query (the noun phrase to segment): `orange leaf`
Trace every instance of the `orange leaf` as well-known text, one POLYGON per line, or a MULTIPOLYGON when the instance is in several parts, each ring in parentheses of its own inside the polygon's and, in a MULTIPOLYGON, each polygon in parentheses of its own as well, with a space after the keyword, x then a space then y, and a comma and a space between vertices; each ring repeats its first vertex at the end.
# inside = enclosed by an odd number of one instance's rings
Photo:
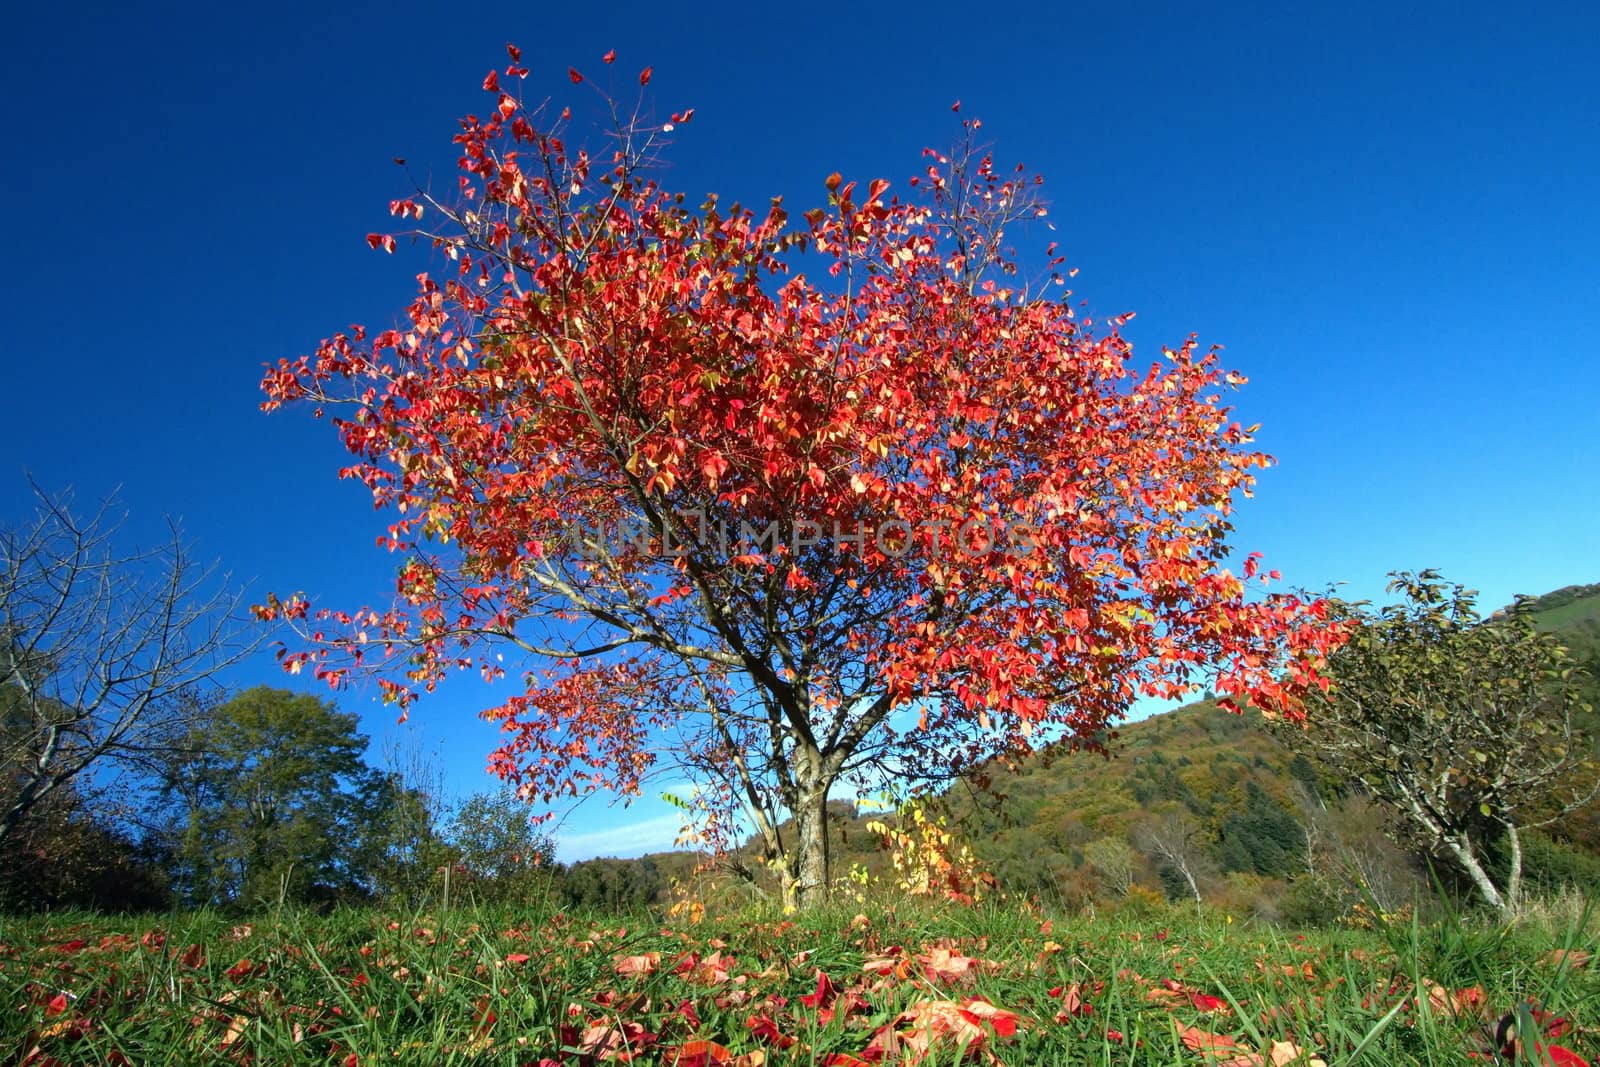
POLYGON ((1185 1046, 1194 1051, 1209 1052, 1226 1051, 1239 1048, 1238 1042, 1230 1036, 1221 1035, 1201 1030, 1195 1027, 1188 1026, 1178 1030, 1178 1035, 1185 1046))
POLYGON ((615 960, 615 973, 621 976, 639 976, 651 973, 658 967, 660 960, 660 952, 650 952, 644 954, 620 957, 615 960))
POLYGON ((716 1065, 730 1064, 734 1058, 732 1052, 724 1046, 710 1040, 698 1039, 686 1043, 675 1050, 669 1063, 674 1067, 712 1067, 716 1065))

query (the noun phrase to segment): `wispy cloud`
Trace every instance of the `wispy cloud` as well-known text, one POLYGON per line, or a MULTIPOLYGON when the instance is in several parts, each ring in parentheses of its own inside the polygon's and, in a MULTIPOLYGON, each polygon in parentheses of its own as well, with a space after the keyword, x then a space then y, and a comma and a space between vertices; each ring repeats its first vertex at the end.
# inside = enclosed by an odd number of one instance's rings
POLYGON ((557 857, 560 862, 568 863, 601 856, 628 858, 672 849, 683 821, 680 815, 673 813, 637 821, 612 829, 569 834, 557 832, 557 857))

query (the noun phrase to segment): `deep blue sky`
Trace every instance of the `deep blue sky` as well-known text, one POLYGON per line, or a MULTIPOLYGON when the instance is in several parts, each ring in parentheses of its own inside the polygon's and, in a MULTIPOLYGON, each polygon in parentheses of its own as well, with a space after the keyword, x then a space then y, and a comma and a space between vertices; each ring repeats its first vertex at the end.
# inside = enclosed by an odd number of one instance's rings
MULTIPOLYGON (((515 40, 533 71, 528 92, 565 93, 568 65, 603 76, 599 55, 615 47, 621 81, 651 63, 659 110, 698 109, 673 150, 669 184, 760 204, 778 192, 804 210, 830 172, 902 180, 919 167, 918 149, 954 138, 953 100, 983 120, 999 156, 1045 173, 1057 238, 1080 272, 1074 290, 1098 313, 1138 311, 1131 335, 1149 354, 1196 331, 1252 378, 1237 406, 1279 461, 1238 515, 1239 545, 1264 551, 1290 582, 1377 595, 1390 568, 1434 566, 1483 592, 1484 605, 1600 576, 1595 347, 1600 328, 1600 16, 1591 5, 1326 6, 1074 5, 697 5, 506 5, 481 9, 397 4, 164 7, 28 4, 10 15, 3 49, 5 369, 0 404, 0 521, 19 518, 26 504, 22 472, 90 501, 120 485, 130 540, 153 539, 164 514, 180 515, 202 554, 219 557, 256 593, 301 590, 350 607, 384 594, 392 562, 370 547, 380 524, 360 487, 334 478, 343 456, 325 423, 257 412, 259 368, 355 321, 385 326, 408 300, 427 254, 375 255, 363 235, 387 227, 386 202, 408 190, 392 156, 449 180, 456 117, 487 106, 477 84, 515 40)), ((465 680, 414 716, 424 745, 439 744, 456 788, 476 788, 493 731, 472 717, 487 695, 465 680)), ((567 823, 566 856, 660 845, 665 808, 650 803, 627 813, 593 804, 567 823)), ((339 698, 381 736, 393 717, 355 692, 339 698)), ((287 681, 264 662, 237 673, 235 684, 287 681)))

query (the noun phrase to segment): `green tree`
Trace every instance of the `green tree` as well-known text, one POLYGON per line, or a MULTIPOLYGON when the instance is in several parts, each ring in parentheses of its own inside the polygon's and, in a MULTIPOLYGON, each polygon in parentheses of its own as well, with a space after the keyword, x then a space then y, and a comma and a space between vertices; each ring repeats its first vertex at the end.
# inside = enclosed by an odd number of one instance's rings
POLYGON ((548 896, 557 872, 553 841, 533 824, 528 804, 508 788, 475 793, 458 808, 449 823, 447 838, 474 896, 483 901, 526 903, 548 896))
POLYGON ((377 898, 411 907, 419 907, 424 897, 437 887, 443 867, 456 862, 456 852, 442 835, 436 795, 396 772, 378 773, 373 781, 369 816, 358 837, 359 856, 352 857, 362 875, 364 886, 377 898))
POLYGON ((566 898, 575 907, 617 913, 632 911, 652 904, 666 885, 654 861, 647 857, 638 859, 599 858, 575 863, 567 870, 564 880, 566 898))
POLYGON ((1393 813, 1393 830, 1400 838, 1448 859, 1467 877, 1485 902, 1505 913, 1518 905, 1522 874, 1521 832, 1547 824, 1593 796, 1598 785, 1590 752, 1578 730, 1579 720, 1592 710, 1581 698, 1582 673, 1556 638, 1537 632, 1524 603, 1484 622, 1475 611, 1475 593, 1427 571, 1394 573, 1388 591, 1402 593, 1403 601, 1373 612, 1364 602, 1335 605, 1341 615, 1358 623, 1349 642, 1331 658, 1333 690, 1310 705, 1304 727, 1282 727, 1288 743, 1356 782, 1393 813), (1505 849, 1504 875, 1497 876, 1489 859, 1499 846, 1505 849))
POLYGON ((1247 782, 1245 808, 1223 821, 1221 829, 1222 844, 1219 857, 1224 871, 1244 871, 1266 876, 1286 875, 1293 871, 1302 854, 1305 834, 1291 813, 1253 782, 1247 782))
POLYGON ((447 804, 445 782, 436 751, 424 750, 413 736, 390 736, 384 743, 377 809, 364 831, 362 865, 367 872, 376 896, 387 902, 411 908, 421 907, 428 894, 442 889, 441 870, 456 862, 456 852, 444 838, 447 804))
POLYGON ((166 763, 167 794, 178 803, 172 835, 181 888, 196 903, 244 903, 267 899, 318 901, 370 894, 374 887, 371 869, 373 831, 383 826, 382 814, 396 799, 392 781, 363 762, 368 739, 357 731, 357 718, 315 697, 261 686, 233 697, 194 727, 166 763))

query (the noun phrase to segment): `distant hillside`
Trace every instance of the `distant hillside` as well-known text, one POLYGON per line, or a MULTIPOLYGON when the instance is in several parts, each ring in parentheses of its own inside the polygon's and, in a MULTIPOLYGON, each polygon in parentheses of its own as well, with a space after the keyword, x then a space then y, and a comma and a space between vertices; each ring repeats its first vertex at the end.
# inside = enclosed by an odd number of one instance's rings
POLYGON ((1083 867, 1086 849, 1102 838, 1133 843, 1149 822, 1167 817, 1185 821, 1215 848, 1220 867, 1266 876, 1287 872, 1299 836, 1293 825, 1301 800, 1327 791, 1311 764, 1293 757, 1273 739, 1255 714, 1236 715, 1205 701, 1126 725, 1113 738, 1107 755, 1084 752, 1048 755, 1029 761, 1015 773, 996 775, 995 787, 1004 799, 997 807, 957 797, 951 803, 968 825, 975 850, 1005 886, 1014 889, 1061 892, 1063 875, 1083 867), (1297 781, 1311 788, 1297 791, 1297 781))
POLYGON ((1600 583, 1584 585, 1571 585, 1535 598, 1529 604, 1540 627, 1551 630, 1600 628, 1600 583))
MULTIPOLYGON (((1589 674, 1587 697, 1600 716, 1600 583, 1568 586, 1533 599, 1529 604, 1537 626, 1556 635, 1569 650, 1573 657, 1589 674)), ((1596 818, 1596 838, 1600 841, 1600 818, 1596 818)), ((1600 725, 1591 730, 1600 744, 1600 725)))

